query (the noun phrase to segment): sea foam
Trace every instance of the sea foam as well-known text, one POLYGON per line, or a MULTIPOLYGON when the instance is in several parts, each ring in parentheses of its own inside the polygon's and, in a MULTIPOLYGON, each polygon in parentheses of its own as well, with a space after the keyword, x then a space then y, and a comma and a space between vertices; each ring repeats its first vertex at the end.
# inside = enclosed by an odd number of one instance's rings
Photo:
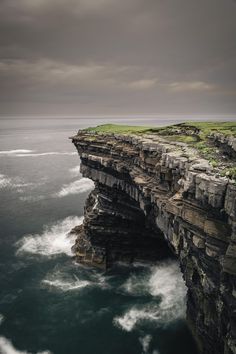
POLYGON ((80 179, 75 181, 71 183, 64 185, 61 190, 57 193, 56 192, 55 197, 64 197, 68 195, 78 194, 92 190, 94 187, 94 182, 87 178, 82 178, 80 179))
MULTIPOLYGON (((164 326, 180 318, 184 318, 186 310, 186 305, 185 301, 186 297, 186 287, 184 283, 177 262, 168 262, 166 263, 152 267, 149 276, 147 273, 141 281, 143 288, 146 288, 145 292, 152 296, 152 301, 142 305, 135 305, 131 307, 120 316, 114 317, 114 324, 126 331, 132 331, 137 325, 147 321, 155 323, 158 327, 159 325, 164 326), (161 299, 159 303, 157 302, 158 298, 161 299)), ((132 275, 131 280, 126 282, 123 289, 127 289, 127 292, 137 294, 137 285, 132 275)), ((141 280, 137 278, 137 282, 141 280)), ((138 291, 140 292, 140 287, 138 291)))
MULTIPOLYGON (((18 350, 15 348, 10 340, 2 336, 0 338, 0 353, 3 354, 34 354, 27 351, 22 351, 18 350)), ((42 352, 37 352, 37 354, 53 354, 49 351, 40 351, 42 352)))
POLYGON ((71 281, 67 281, 60 279, 56 279, 52 280, 48 279, 45 279, 41 282, 51 287, 53 287, 61 290, 62 291, 68 291, 80 289, 86 287, 92 283, 86 280, 81 280, 76 277, 75 280, 71 281))
POLYGON ((80 165, 76 166, 72 168, 69 170, 70 174, 74 177, 77 177, 81 175, 80 170, 80 165))
POLYGON ((35 150, 20 149, 17 149, 13 150, 4 150, 0 151, 0 155, 13 155, 22 154, 33 153, 34 151, 35 150))
POLYGON ((37 152, 34 150, 20 149, 16 149, 14 150, 4 150, 0 151, 0 155, 14 157, 37 157, 55 155, 77 155, 77 152, 63 152, 57 151, 41 152, 37 152))
POLYGON ((54 225, 44 227, 44 231, 40 234, 32 234, 24 236, 21 240, 17 242, 16 246, 18 247, 17 254, 19 255, 23 253, 39 254, 45 256, 51 256, 63 253, 68 255, 72 255, 71 248, 75 241, 76 235, 68 235, 72 228, 83 223, 83 217, 71 216, 52 224, 54 225))

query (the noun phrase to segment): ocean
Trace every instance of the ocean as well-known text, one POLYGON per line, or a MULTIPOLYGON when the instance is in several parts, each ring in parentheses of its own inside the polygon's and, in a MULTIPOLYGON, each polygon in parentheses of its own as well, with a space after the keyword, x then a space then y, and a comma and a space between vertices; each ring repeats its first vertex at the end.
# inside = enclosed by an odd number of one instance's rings
MULTIPOLYGON (((72 258, 71 249, 75 239, 66 235, 72 228, 83 222, 83 209, 86 198, 93 187, 93 182, 82 177, 79 171, 79 158, 75 149, 68 137, 74 135, 80 128, 104 123, 107 119, 79 118, 55 119, 18 118, 2 119, 0 121, 0 213, 1 217, 0 234, 0 353, 5 354, 48 353, 61 354, 197 354, 196 345, 185 320, 186 302, 186 288, 179 269, 178 263, 172 260, 149 265, 145 264, 135 264, 131 266, 120 264, 107 272, 75 264, 72 258)), ((127 124, 164 125, 166 120, 150 118, 148 121, 140 118, 136 121, 127 119, 122 123, 127 124)), ((122 122, 117 117, 114 122, 122 122)), ((174 117, 170 122, 175 122, 174 117)))

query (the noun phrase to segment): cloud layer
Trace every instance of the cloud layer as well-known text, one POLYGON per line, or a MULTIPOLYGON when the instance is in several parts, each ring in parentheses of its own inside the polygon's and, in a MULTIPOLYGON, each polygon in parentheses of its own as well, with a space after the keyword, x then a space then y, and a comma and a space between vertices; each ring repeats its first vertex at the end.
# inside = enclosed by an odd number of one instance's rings
POLYGON ((72 115, 87 114, 152 114, 158 113, 233 114, 236 110, 236 50, 235 43, 236 21, 236 3, 231 0, 182 0, 178 2, 171 0, 152 0, 148 1, 138 0, 119 1, 115 0, 34 0, 2 0, 0 11, 0 114, 68 114, 72 115))

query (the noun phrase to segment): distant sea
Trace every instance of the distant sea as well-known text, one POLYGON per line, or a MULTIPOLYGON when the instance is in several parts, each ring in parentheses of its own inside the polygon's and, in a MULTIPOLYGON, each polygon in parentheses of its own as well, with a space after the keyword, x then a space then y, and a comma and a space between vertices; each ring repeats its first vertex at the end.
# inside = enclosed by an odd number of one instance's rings
MULTIPOLYGON (((99 270, 85 267, 74 263, 71 257, 71 248, 75 239, 66 235, 73 227, 83 222, 83 209, 86 198, 93 187, 93 182, 82 177, 79 171, 79 158, 74 147, 68 138, 76 133, 78 129, 112 121, 104 118, 47 118, 0 118, 0 324, 0 354, 48 353, 59 354, 191 354, 197 353, 195 344, 185 320, 186 296, 186 289, 177 263, 173 261, 162 262, 154 265, 135 264, 131 267, 121 264, 106 273, 99 270)), ((114 116, 112 122, 117 123, 156 126, 178 122, 180 117, 144 117, 120 119, 114 116)))

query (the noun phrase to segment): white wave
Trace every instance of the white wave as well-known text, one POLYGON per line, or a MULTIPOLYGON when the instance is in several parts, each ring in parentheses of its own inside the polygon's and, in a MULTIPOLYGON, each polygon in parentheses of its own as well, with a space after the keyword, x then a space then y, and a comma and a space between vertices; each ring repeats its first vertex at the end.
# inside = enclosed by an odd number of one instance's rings
POLYGON ((5 318, 1 313, 0 316, 0 326, 2 324, 5 318))
POLYGON ((23 196, 19 197, 20 200, 24 202, 36 202, 42 200, 44 200, 46 197, 42 195, 37 195, 39 196, 23 196))
POLYGON ((77 152, 54 152, 56 151, 48 152, 35 152, 35 150, 20 149, 17 149, 13 150, 6 150, 0 151, 0 155, 4 155, 14 157, 35 157, 53 155, 77 155, 77 152))
POLYGON ((147 286, 147 276, 141 275, 143 274, 139 275, 132 274, 127 280, 124 284, 121 285, 120 289, 130 295, 136 296, 139 295, 147 295, 149 292, 149 290, 147 286))
POLYGON ((149 353, 148 352, 149 348, 151 340, 152 340, 152 336, 150 335, 145 335, 144 337, 140 337, 139 340, 142 346, 143 352, 143 354, 149 353))
POLYGON ((83 222, 83 217, 71 216, 57 222, 50 227, 46 226, 41 234, 32 234, 24 236, 21 240, 17 242, 18 249, 17 254, 27 253, 38 254, 46 256, 50 256, 63 253, 68 255, 72 255, 71 248, 75 241, 76 235, 68 235, 71 229, 83 222))
POLYGON ((98 287, 102 289, 106 289, 110 287, 107 281, 110 277, 105 276, 98 271, 90 270, 87 275, 86 280, 82 279, 75 274, 73 274, 73 277, 67 273, 59 271, 55 271, 47 275, 46 279, 42 279, 42 283, 50 288, 56 288, 60 290, 65 292, 75 290, 81 289, 89 286, 92 287, 98 287))
POLYGON ((11 184, 11 179, 6 176, 7 175, 1 174, 0 175, 0 189, 2 189, 10 186, 11 184))
POLYGON ((176 262, 169 262, 169 263, 155 267, 153 268, 151 276, 149 280, 149 284, 150 294, 154 296, 161 296, 161 310, 164 316, 169 321, 178 318, 184 317, 186 310, 185 302, 186 298, 186 287, 183 280, 182 275, 180 271, 179 266, 176 262))
POLYGON ((15 189, 18 193, 22 193, 24 192, 24 188, 29 187, 31 187, 31 189, 41 184, 37 183, 27 182, 23 181, 22 178, 18 177, 9 177, 4 174, 0 174, 0 189, 8 188, 9 189, 15 189))
POLYGON ((89 191, 93 189, 94 187, 94 182, 87 178, 82 178, 80 179, 75 181, 69 184, 63 186, 63 187, 59 192, 54 195, 57 197, 64 197, 68 195, 75 194, 77 194, 89 191))
MULTIPOLYGON (((156 297, 160 297, 160 303, 148 302, 150 303, 140 306, 134 306, 128 309, 122 316, 118 316, 114 318, 114 323, 126 331, 131 331, 135 326, 143 321, 149 321, 154 322, 158 325, 165 325, 177 319, 185 317, 186 309, 186 287, 184 283, 177 262, 168 262, 168 263, 156 266, 151 268, 151 274, 146 279, 146 287, 149 294, 153 296, 154 301, 156 297)), ((133 280, 129 283, 126 282, 127 291, 136 293, 136 284, 133 280)))
POLYGON ((38 157, 42 156, 59 155, 67 155, 71 156, 73 155, 77 155, 77 153, 75 152, 45 152, 41 153, 23 153, 25 154, 18 153, 13 156, 20 157, 38 157))
POLYGON ((49 285, 50 287, 54 287, 59 289, 63 291, 69 291, 78 289, 86 287, 91 284, 91 282, 86 280, 79 280, 76 276, 74 281, 64 281, 59 279, 49 280, 51 279, 46 279, 42 281, 45 284, 49 285))
POLYGON ((80 165, 76 166, 75 167, 70 169, 69 171, 73 177, 77 177, 81 175, 80 170, 80 165))
MULTIPOLYGON (((0 338, 0 353, 3 354, 34 354, 27 351, 21 351, 16 349, 11 342, 11 341, 6 338, 2 336, 0 338)), ((40 351, 42 352, 37 352, 37 354, 53 354, 49 351, 40 351)))
POLYGON ((35 151, 33 150, 20 149, 17 149, 13 150, 6 150, 0 151, 0 155, 11 155, 22 154, 31 153, 35 151))

